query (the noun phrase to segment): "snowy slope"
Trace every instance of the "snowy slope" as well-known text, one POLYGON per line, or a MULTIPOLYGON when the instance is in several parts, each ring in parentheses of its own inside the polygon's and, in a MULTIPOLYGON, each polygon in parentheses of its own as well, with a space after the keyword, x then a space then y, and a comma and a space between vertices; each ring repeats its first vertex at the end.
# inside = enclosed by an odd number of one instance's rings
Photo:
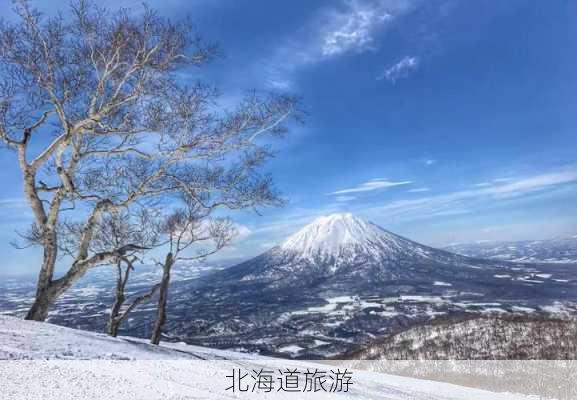
POLYGON ((296 393, 274 392, 267 395, 263 392, 239 394, 224 390, 229 384, 228 377, 234 368, 289 367, 297 367, 301 369, 323 367, 318 364, 259 358, 248 359, 243 355, 189 346, 166 346, 155 347, 127 338, 112 339, 102 335, 55 326, 50 324, 24 321, 9 317, 0 317, 0 360, 0 399, 59 399, 118 399, 122 400, 169 399, 213 399, 252 398, 258 394, 259 398, 337 398, 417 400, 519 400, 529 398, 525 396, 503 393, 496 393, 449 384, 395 376, 371 372, 355 371, 353 377, 353 385, 348 393, 296 393), (231 360, 237 356, 245 361, 231 360))
POLYGON ((341 257, 345 254, 351 255, 363 253, 377 259, 381 258, 384 254, 391 254, 396 252, 409 244, 406 240, 392 234, 373 224, 354 217, 350 213, 344 214, 334 214, 318 218, 290 237, 280 245, 280 250, 296 254, 298 258, 313 260, 325 260, 341 257))
POLYGON ((473 243, 466 243, 454 244, 445 248, 446 250, 467 256, 511 261, 532 263, 536 262, 557 263, 577 263, 577 235, 573 237, 541 240, 513 241, 500 242, 498 241, 485 241, 473 243))
POLYGON ((205 348, 178 343, 166 343, 161 346, 153 346, 143 339, 128 337, 114 338, 102 333, 96 333, 73 329, 51 324, 25 320, 7 316, 0 316, 0 360, 97 360, 101 359, 110 360, 169 360, 180 359, 184 360, 225 359, 255 359, 259 356, 205 348))
POLYGON ((427 257, 434 250, 392 233, 370 222, 365 221, 348 213, 337 213, 318 218, 287 239, 274 251, 278 254, 283 254, 295 261, 304 260, 314 263, 321 264, 327 262, 333 263, 335 266, 346 265, 351 262, 361 259, 365 262, 381 262, 393 259, 400 256, 415 255, 427 257))

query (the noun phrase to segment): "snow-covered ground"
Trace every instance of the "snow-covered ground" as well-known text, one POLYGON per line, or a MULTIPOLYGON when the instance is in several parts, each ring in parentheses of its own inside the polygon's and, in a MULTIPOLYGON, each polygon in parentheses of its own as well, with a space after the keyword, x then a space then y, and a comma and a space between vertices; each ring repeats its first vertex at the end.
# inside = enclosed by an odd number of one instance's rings
POLYGON ((141 339, 129 337, 113 338, 105 334, 72 329, 47 323, 29 321, 7 316, 0 316, 0 360, 204 360, 253 359, 258 357, 248 354, 212 349, 177 343, 166 343, 161 346, 154 346, 141 339))
POLYGON ((495 241, 482 241, 474 243, 457 243, 446 247, 445 250, 459 254, 474 257, 529 263, 577 263, 577 235, 571 237, 563 238, 540 240, 512 241, 503 242, 495 241))
POLYGON ((141 340, 130 338, 111 338, 104 335, 66 328, 44 323, 26 321, 0 315, 0 399, 59 399, 135 399, 208 399, 259 398, 292 399, 311 398, 423 400, 518 400, 531 398, 523 395, 491 392, 449 384, 364 371, 353 371, 352 385, 347 393, 303 392, 298 393, 278 391, 267 393, 263 391, 239 393, 225 390, 231 383, 230 376, 235 368, 250 372, 264 368, 277 369, 298 368, 301 372, 308 368, 328 370, 335 367, 311 362, 273 359, 179 344, 152 346, 141 340))

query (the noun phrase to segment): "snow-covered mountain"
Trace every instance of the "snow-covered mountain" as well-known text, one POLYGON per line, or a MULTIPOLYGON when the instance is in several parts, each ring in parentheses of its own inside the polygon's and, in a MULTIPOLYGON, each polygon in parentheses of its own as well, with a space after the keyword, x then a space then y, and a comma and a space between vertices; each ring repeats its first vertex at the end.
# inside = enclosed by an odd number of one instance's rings
POLYGON ((380 261, 397 256, 401 252, 414 251, 418 245, 384 230, 376 225, 354 217, 350 213, 344 214, 334 214, 318 218, 290 237, 280 245, 276 253, 295 260, 304 260, 319 263, 331 263, 336 270, 338 266, 353 263, 359 258, 369 261, 380 261))
POLYGON ((573 263, 577 263, 577 235, 566 238, 539 240, 513 241, 500 242, 502 241, 484 241, 472 243, 468 243, 454 244, 446 247, 445 250, 472 257, 485 258, 521 262, 573 263))
POLYGON ((176 285, 178 306, 171 324, 171 333, 181 340, 204 345, 239 349, 295 357, 335 357, 372 338, 428 321, 441 315, 520 313, 544 314, 557 313, 575 313, 577 309, 577 270, 572 265, 526 264, 470 258, 416 243, 348 214, 337 214, 317 219, 277 246, 253 259, 213 274, 195 285, 176 285))
POLYGON ((371 283, 374 279, 381 280, 392 279, 403 274, 402 266, 406 265, 409 270, 412 265, 426 263, 467 263, 467 258, 419 244, 392 233, 374 224, 347 214, 334 214, 318 218, 275 247, 254 259, 227 270, 217 276, 226 276, 244 281, 255 281, 268 282, 278 286, 287 286, 293 283, 300 283, 305 279, 354 277, 358 279, 358 284, 371 283))

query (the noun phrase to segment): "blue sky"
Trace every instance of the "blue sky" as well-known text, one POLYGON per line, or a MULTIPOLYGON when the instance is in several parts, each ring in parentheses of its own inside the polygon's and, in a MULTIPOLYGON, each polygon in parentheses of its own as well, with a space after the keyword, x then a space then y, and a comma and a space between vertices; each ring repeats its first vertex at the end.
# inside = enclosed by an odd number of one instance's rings
MULTIPOLYGON (((280 2, 245 0, 155 0, 148 3, 170 18, 189 14, 207 39, 219 43, 224 56, 202 72, 223 91, 222 104, 232 104, 248 90, 279 90, 301 95, 309 115, 305 125, 296 127, 286 139, 274 143, 279 155, 267 166, 289 203, 282 209, 262 209, 262 217, 248 211, 232 214, 242 233, 233 246, 220 257, 245 258, 262 252, 319 215, 335 212, 351 212, 411 239, 438 246, 464 241, 533 239, 577 235, 577 5, 571 1, 539 2, 530 0, 488 1, 441 0, 293 1, 280 2)), ((0 272, 34 271, 38 258, 8 246, 16 230, 30 221, 13 155, 2 151, 0 159, 0 251, 7 256, 0 272)), ((47 13, 65 5, 67 1, 36 1, 47 13)), ((139 8, 140 1, 115 0, 102 3, 139 8)), ((9 6, 4 1, 0 13, 9 18, 9 6)))

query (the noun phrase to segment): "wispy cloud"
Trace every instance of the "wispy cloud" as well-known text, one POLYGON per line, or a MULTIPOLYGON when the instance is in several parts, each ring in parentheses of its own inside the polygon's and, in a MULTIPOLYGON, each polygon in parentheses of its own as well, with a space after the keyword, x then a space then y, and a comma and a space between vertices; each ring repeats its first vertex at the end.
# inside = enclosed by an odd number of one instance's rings
POLYGON ((491 181, 499 183, 505 182, 508 182, 514 180, 511 178, 496 178, 491 181))
POLYGON ((430 189, 425 187, 421 188, 416 188, 408 190, 407 192, 412 193, 417 193, 426 192, 430 191, 430 189))
POLYGON ((577 170, 569 170, 552 173, 538 175, 518 180, 511 180, 504 183, 496 182, 488 188, 482 189, 484 193, 496 197, 512 197, 525 194, 526 193, 545 189, 559 185, 577 182, 577 170))
POLYGON ((326 30, 322 35, 321 55, 326 56, 333 56, 343 54, 349 52, 361 52, 374 48, 375 42, 374 36, 376 31, 386 23, 394 18, 391 10, 382 4, 366 2, 365 3, 353 2, 345 10, 331 12, 329 23, 326 30))
POLYGON ((417 70, 419 65, 419 58, 414 56, 406 56, 391 66, 387 67, 377 78, 379 81, 384 79, 394 84, 400 79, 405 78, 411 73, 417 70))
POLYGON ((395 182, 380 178, 378 178, 360 184, 356 187, 338 190, 327 194, 328 195, 339 195, 351 193, 367 192, 382 189, 384 189, 396 186, 405 185, 412 183, 411 181, 405 181, 395 182))
POLYGON ((267 85, 271 88, 277 90, 285 91, 291 89, 293 85, 292 81, 291 81, 287 79, 281 79, 283 78, 275 79, 274 78, 267 81, 267 85))
POLYGON ((373 207, 368 211, 372 214, 380 216, 415 218, 419 218, 441 213, 459 208, 461 213, 467 210, 467 207, 472 207, 481 203, 486 204, 487 201, 497 201, 507 199, 520 198, 535 193, 553 189, 562 185, 577 183, 577 169, 547 173, 500 182, 493 181, 487 186, 476 187, 444 194, 419 198, 398 200, 382 206, 373 207))
POLYGON ((474 187, 489 187, 494 185, 497 184, 510 182, 514 180, 513 178, 495 178, 488 181, 473 184, 474 187))
POLYGON ((286 40, 267 61, 265 68, 269 76, 268 81, 269 86, 278 89, 290 89, 293 85, 294 74, 304 67, 313 65, 348 54, 358 54, 377 49, 379 44, 379 36, 392 22, 414 8, 419 0, 375 0, 361 1, 353 0, 336 2, 316 13, 315 17, 294 36, 286 40))
POLYGON ((356 199, 356 197, 354 196, 348 196, 345 195, 341 196, 337 196, 335 199, 335 201, 340 202, 348 202, 356 199))

